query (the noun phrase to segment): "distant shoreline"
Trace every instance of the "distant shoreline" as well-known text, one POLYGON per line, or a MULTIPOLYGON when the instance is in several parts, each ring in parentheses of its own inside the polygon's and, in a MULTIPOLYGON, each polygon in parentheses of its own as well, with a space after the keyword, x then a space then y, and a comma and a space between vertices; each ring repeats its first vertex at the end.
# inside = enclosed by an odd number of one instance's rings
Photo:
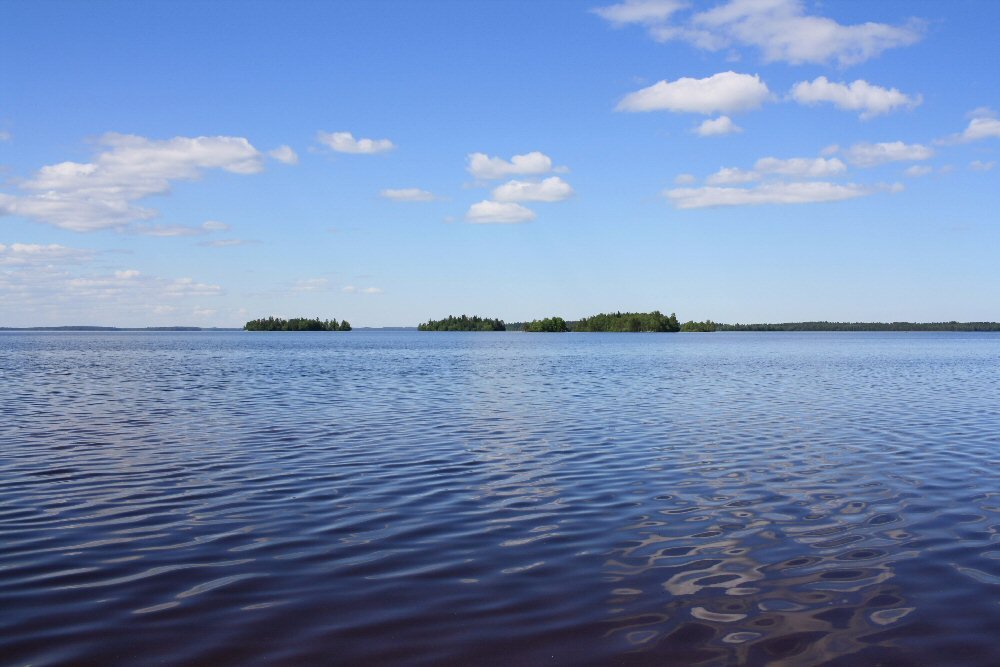
MULTIPOLYGON (((834 322, 800 322, 796 323, 732 324, 716 323, 717 331, 722 332, 1000 332, 1000 322, 943 322, 921 323, 899 322, 842 323, 834 322)), ((226 332, 244 331, 242 327, 194 327, 182 326, 160 327, 125 327, 70 325, 64 326, 0 327, 0 331, 23 332, 226 332)), ((418 331, 417 326, 407 327, 355 327, 355 331, 383 332, 402 331, 418 331)), ((518 328, 511 328, 507 333, 523 333, 518 328)), ((513 323, 514 327, 522 323, 513 323)))
POLYGON ((187 327, 183 326, 163 327, 119 327, 97 326, 79 326, 72 325, 68 326, 34 327, 0 327, 0 331, 64 331, 87 332, 134 331, 188 332, 203 331, 242 331, 242 328, 212 327, 187 327))

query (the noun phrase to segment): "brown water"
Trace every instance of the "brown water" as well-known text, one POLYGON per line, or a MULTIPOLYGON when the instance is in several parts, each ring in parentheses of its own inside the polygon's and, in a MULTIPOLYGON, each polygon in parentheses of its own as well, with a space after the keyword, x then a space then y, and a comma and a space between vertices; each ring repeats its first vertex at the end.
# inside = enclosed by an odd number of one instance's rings
POLYGON ((13 665, 314 664, 998 665, 1000 617, 1000 334, 455 334, 441 333, 260 334, 234 333, 0 333, 0 663, 13 665))

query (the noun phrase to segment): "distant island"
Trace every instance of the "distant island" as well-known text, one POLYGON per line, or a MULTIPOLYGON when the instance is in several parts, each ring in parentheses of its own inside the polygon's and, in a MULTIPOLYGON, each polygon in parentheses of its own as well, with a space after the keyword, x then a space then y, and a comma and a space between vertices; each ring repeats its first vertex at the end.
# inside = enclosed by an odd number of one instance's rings
POLYGON ((431 320, 418 326, 419 331, 509 331, 544 332, 676 332, 681 330, 681 325, 674 314, 667 316, 657 311, 647 313, 633 313, 629 312, 601 313, 572 322, 568 322, 560 317, 552 317, 507 325, 503 320, 463 315, 459 317, 452 316, 439 320, 431 320))
POLYGON ((506 326, 503 320, 486 318, 475 316, 470 317, 464 314, 459 317, 449 316, 440 320, 431 320, 418 326, 418 331, 507 331, 506 326))
POLYGON ((534 321, 522 325, 519 330, 527 332, 566 332, 570 330, 565 320, 560 317, 552 317, 534 321))
POLYGON ((765 324, 716 324, 716 330, 721 331, 960 331, 979 332, 1000 331, 1000 322, 943 322, 921 323, 901 322, 881 323, 812 321, 808 322, 765 324))
POLYGON ((704 322, 690 321, 683 323, 680 330, 682 332, 714 332, 718 329, 718 325, 714 322, 710 320, 705 320, 704 322))
POLYGON ((346 319, 338 323, 336 318, 329 320, 312 319, 299 317, 286 320, 281 318, 269 317, 248 321, 243 328, 248 331, 351 331, 352 327, 346 319))

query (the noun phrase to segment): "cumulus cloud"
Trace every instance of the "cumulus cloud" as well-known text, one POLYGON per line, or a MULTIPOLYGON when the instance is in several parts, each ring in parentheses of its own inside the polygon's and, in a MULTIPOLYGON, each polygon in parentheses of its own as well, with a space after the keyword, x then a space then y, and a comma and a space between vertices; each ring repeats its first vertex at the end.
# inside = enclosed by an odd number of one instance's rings
POLYGON ((759 180, 760 176, 758 173, 733 167, 725 167, 706 178, 706 184, 713 186, 722 185, 743 184, 759 180))
POLYGON ((650 25, 656 25, 665 21, 676 12, 687 7, 689 2, 681 0, 627 0, 622 3, 614 5, 592 9, 593 13, 618 26, 634 23, 650 25))
POLYGON ((933 171, 932 167, 925 165, 912 165, 904 171, 904 175, 912 178, 924 176, 929 174, 933 171))
POLYGON ((356 139, 351 132, 336 132, 330 133, 319 131, 317 135, 317 140, 335 152, 355 154, 375 154, 390 151, 396 147, 389 139, 374 139, 366 138, 356 139))
POLYGON ((851 164, 862 167, 872 167, 895 161, 921 161, 931 158, 934 154, 934 150, 921 144, 906 144, 900 141, 895 142, 869 143, 862 143, 856 144, 843 151, 846 158, 851 164))
POLYGON ((27 217, 68 230, 82 232, 124 227, 132 223, 150 219, 157 214, 155 210, 138 206, 135 202, 152 195, 169 193, 172 181, 195 180, 207 169, 218 169, 237 174, 253 174, 262 170, 262 156, 245 138, 220 136, 212 137, 177 137, 167 140, 153 140, 136 135, 105 134, 98 143, 105 148, 89 163, 65 162, 43 167, 31 178, 18 185, 27 194, 19 196, 0 195, 0 213, 27 217))
POLYGON ((848 166, 838 158, 793 158, 781 159, 773 157, 765 157, 756 161, 752 170, 745 170, 733 167, 723 168, 706 178, 706 184, 711 186, 743 184, 761 180, 764 176, 773 175, 804 179, 815 178, 827 178, 845 173, 848 166))
POLYGON ((467 155, 467 171, 478 180, 493 180, 515 175, 538 175, 547 173, 553 170, 553 164, 550 157, 538 151, 533 151, 529 153, 513 156, 509 161, 499 157, 491 157, 484 153, 477 152, 467 155))
POLYGON ((383 294, 383 289, 371 286, 369 287, 360 287, 352 285, 349 285, 342 288, 342 291, 346 293, 368 295, 383 294))
POLYGON ((920 40, 924 31, 924 23, 914 18, 901 26, 872 22, 844 26, 833 19, 807 13, 803 0, 730 0, 708 10, 681 16, 683 6, 678 3, 631 2, 594 9, 594 13, 617 26, 633 23, 643 25, 654 39, 661 41, 679 40, 687 42, 696 48, 713 51, 740 46, 759 49, 765 62, 781 61, 792 64, 835 62, 842 66, 858 64, 876 56, 888 49, 910 45, 920 40))
POLYGON ((771 97, 771 93, 758 75, 740 74, 727 70, 702 79, 684 77, 671 82, 664 80, 625 96, 616 107, 617 111, 643 112, 660 110, 709 114, 722 112, 729 113, 748 111, 758 108, 771 97))
POLYGON ((947 144, 971 142, 989 138, 1000 138, 1000 119, 995 117, 995 112, 985 107, 981 107, 970 113, 971 119, 967 127, 962 133, 949 136, 939 142, 947 144))
POLYGON ((154 276, 128 267, 106 272, 95 272, 90 269, 93 258, 93 251, 56 245, 17 244, 0 244, 0 318, 12 326, 30 326, 48 324, 110 324, 122 326, 147 324, 150 317, 166 316, 193 305, 192 301, 216 297, 224 293, 219 285, 201 282, 189 277, 169 278, 154 276))
POLYGON ((723 187, 681 188, 664 191, 664 196, 678 209, 690 209, 712 207, 774 204, 799 204, 828 202, 846 200, 873 194, 880 189, 856 184, 841 184, 819 181, 808 182, 786 182, 764 183, 751 188, 723 187))
POLYGON ((727 116, 723 115, 718 118, 703 121, 694 131, 700 136, 716 136, 742 132, 742 128, 738 126, 727 116))
POLYGON ((844 173, 848 168, 840 159, 834 158, 829 159, 821 158, 796 158, 782 159, 771 157, 766 157, 758 160, 754 167, 755 171, 762 173, 773 174, 804 178, 824 178, 844 173))
POLYGON ((467 212, 465 218, 468 222, 484 224, 491 223, 510 224, 527 222, 536 218, 535 213, 522 205, 512 202, 501 202, 485 200, 472 205, 467 212))
POLYGON ((519 202, 526 201, 553 202, 565 200, 574 194, 572 187, 558 176, 553 176, 538 182, 512 180, 494 189, 492 193, 493 200, 500 202, 519 202))
POLYGON ((295 151, 290 147, 286 145, 283 145, 268 152, 268 155, 272 158, 280 162, 291 165, 298 164, 299 158, 295 151))
POLYGON ((383 198, 395 201, 422 202, 434 201, 437 197, 429 191, 417 188, 403 188, 401 189, 384 189, 380 191, 379 196, 383 198))
POLYGON ((677 175, 674 179, 674 183, 678 185, 686 185, 695 183, 697 179, 694 175, 686 173, 677 175))
POLYGON ((894 88, 889 89, 872 84, 860 79, 849 84, 832 82, 823 75, 811 81, 803 81, 794 85, 791 92, 792 98, 800 104, 813 105, 826 102, 832 104, 841 109, 860 112, 860 119, 865 120, 902 108, 914 108, 922 103, 922 95, 909 96, 894 88))
POLYGON ((990 161, 986 162, 978 160, 973 160, 975 161, 970 162, 969 168, 975 171, 988 171, 993 169, 996 165, 996 161, 990 161))

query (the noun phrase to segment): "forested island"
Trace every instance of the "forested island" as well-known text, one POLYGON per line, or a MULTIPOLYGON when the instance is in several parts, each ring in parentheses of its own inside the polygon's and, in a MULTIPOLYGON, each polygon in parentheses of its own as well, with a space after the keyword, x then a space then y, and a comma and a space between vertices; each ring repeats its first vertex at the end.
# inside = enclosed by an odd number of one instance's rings
POLYGON ((449 316, 440 320, 431 320, 418 326, 418 331, 507 331, 506 326, 503 320, 486 318, 475 316, 470 317, 464 314, 459 317, 449 316))
POLYGON ((550 317, 525 323, 518 329, 527 332, 566 332, 570 330, 566 321, 560 317, 550 317))
POLYGON ((713 332, 718 329, 718 325, 714 322, 710 320, 705 320, 704 322, 690 321, 683 323, 680 330, 682 332, 713 332))
POLYGON ((901 322, 881 323, 812 321, 814 322, 781 323, 767 324, 763 323, 753 324, 716 324, 716 330, 721 331, 933 331, 944 331, 995 332, 1000 331, 1000 322, 941 322, 923 323, 901 322))
POLYGON ((248 321, 243 328, 248 331, 351 331, 352 327, 346 319, 338 323, 336 318, 329 320, 312 319, 299 317, 286 320, 281 318, 269 317, 248 321))
POLYGON ((501 320, 484 320, 478 317, 470 318, 450 318, 438 321, 431 321, 418 327, 423 331, 484 331, 563 332, 676 332, 681 330, 681 325, 674 314, 667 316, 658 311, 653 311, 648 313, 628 312, 602 313, 571 322, 556 316, 525 322, 518 322, 505 325, 501 320), (484 322, 498 323, 503 328, 489 329, 480 324, 484 322))

